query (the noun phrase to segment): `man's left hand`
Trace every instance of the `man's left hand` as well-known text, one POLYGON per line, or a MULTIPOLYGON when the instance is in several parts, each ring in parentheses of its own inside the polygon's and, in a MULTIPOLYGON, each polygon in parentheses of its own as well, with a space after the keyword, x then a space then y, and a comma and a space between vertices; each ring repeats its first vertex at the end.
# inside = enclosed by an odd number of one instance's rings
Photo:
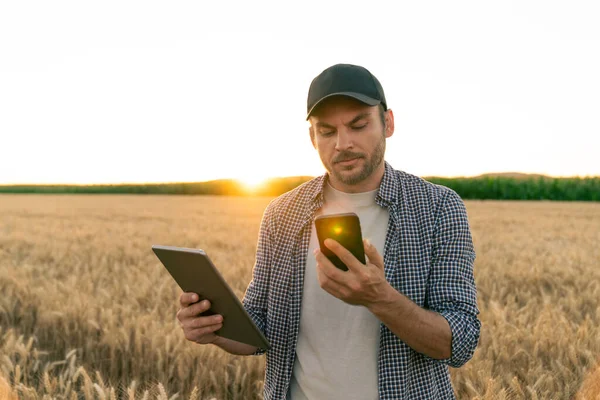
POLYGON ((326 239, 324 243, 348 267, 348 271, 343 271, 334 266, 328 258, 317 248, 314 253, 317 261, 317 274, 320 285, 325 291, 349 304, 356 305, 362 305, 368 307, 374 303, 384 300, 391 287, 385 278, 383 258, 368 240, 363 240, 364 249, 367 260, 366 265, 362 263, 349 251, 333 239, 326 239))

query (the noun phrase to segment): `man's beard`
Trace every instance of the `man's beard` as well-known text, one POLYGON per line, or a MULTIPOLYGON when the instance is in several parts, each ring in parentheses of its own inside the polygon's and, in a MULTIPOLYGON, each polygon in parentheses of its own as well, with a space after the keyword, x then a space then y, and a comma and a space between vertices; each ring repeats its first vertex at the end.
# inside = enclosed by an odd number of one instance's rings
POLYGON ((362 182, 372 175, 374 171, 378 168, 383 160, 386 146, 385 139, 383 136, 370 157, 363 153, 357 153, 349 151, 345 151, 341 152, 335 157, 333 159, 329 169, 329 173, 334 175, 337 180, 347 185, 356 185, 362 182), (364 161, 363 167, 359 170, 350 175, 339 173, 341 172, 333 167, 337 162, 354 159, 355 158, 362 158, 364 161))

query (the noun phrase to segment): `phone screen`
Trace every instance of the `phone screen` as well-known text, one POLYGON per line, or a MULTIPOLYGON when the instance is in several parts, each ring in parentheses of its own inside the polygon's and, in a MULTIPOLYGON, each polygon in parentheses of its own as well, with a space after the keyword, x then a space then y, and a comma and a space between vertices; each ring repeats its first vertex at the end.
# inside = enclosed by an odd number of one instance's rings
POLYGON ((356 258, 364 264, 366 263, 359 218, 355 213, 346 213, 342 214, 336 214, 320 216, 315 219, 315 226, 321 252, 338 268, 347 272, 347 267, 331 250, 324 245, 324 241, 328 238, 334 239, 353 254, 356 258))

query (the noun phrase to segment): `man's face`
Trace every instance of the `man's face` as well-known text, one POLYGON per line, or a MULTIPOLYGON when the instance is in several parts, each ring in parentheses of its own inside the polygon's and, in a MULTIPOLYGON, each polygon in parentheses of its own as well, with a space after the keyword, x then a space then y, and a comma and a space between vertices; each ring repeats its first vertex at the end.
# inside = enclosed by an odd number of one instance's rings
POLYGON ((309 119, 311 126, 311 138, 313 145, 317 150, 324 166, 329 173, 331 182, 334 187, 348 192, 358 192, 372 190, 378 187, 384 168, 385 139, 393 134, 393 117, 391 110, 385 113, 385 125, 381 120, 379 106, 370 106, 348 97, 336 96, 324 101, 309 119))

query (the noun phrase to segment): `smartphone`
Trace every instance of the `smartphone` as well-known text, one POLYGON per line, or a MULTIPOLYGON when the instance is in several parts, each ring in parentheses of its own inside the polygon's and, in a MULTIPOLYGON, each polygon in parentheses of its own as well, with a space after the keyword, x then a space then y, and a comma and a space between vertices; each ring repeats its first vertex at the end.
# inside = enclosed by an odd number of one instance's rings
POLYGON ((334 239, 353 254, 358 260, 364 264, 366 263, 359 218, 356 213, 344 213, 340 214, 324 215, 314 218, 315 226, 321 252, 338 268, 347 272, 347 267, 329 248, 324 245, 324 241, 328 238, 334 239))

